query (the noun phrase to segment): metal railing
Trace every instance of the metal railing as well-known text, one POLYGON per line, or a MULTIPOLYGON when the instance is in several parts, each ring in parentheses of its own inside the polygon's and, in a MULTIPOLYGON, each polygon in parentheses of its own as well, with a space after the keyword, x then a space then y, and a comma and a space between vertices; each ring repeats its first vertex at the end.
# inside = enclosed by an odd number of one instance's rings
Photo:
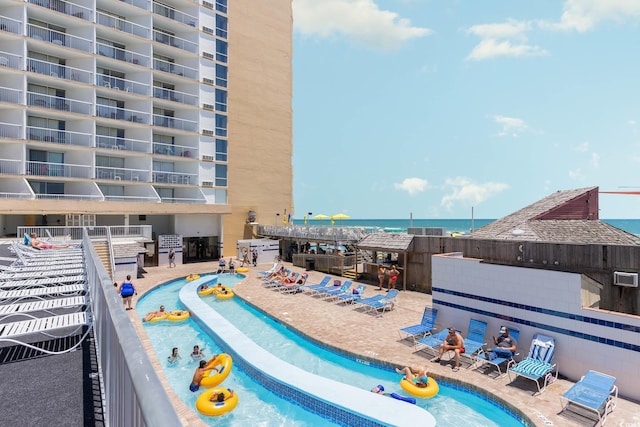
POLYGON ((206 203, 206 199, 202 198, 187 198, 165 197, 161 197, 162 204, 163 203, 174 203, 195 204, 202 204, 206 203))
POLYGON ((93 12, 91 9, 72 3, 62 0, 28 0, 29 3, 44 7, 49 9, 85 20, 92 21, 93 16, 93 12))
MULTIPOLYGON (((107 231, 114 238, 142 238, 146 240, 151 240, 152 236, 152 225, 134 225, 126 226, 96 226, 92 227, 87 230, 90 237, 107 239, 107 231)), ((69 240, 82 240, 84 231, 84 227, 78 226, 21 226, 17 228, 17 236, 22 236, 36 232, 40 236, 49 236, 53 238, 63 238, 69 240)))
POLYGON ((290 238, 297 238, 309 240, 328 241, 326 242, 338 241, 342 243, 357 243, 369 234, 359 227, 337 227, 295 226, 297 225, 287 226, 278 226, 260 225, 258 228, 258 234, 265 236, 283 237, 290 238))
POLYGON ((66 144, 80 146, 90 147, 92 142, 92 135, 88 133, 75 132, 55 129, 27 126, 27 139, 33 141, 42 141, 60 144, 66 144))
POLYGON ((22 160, 4 159, 0 159, 0 174, 8 174, 17 175, 21 174, 22 160))
POLYGON ((52 30, 32 24, 28 24, 28 36, 36 40, 46 41, 56 45, 68 47, 87 52, 92 52, 92 41, 87 39, 61 32, 52 30))
POLYGON ((172 156, 176 156, 192 158, 198 158, 197 148, 172 144, 153 142, 153 152, 156 154, 160 154, 172 156))
POLYGON ((100 117, 127 121, 135 123, 149 124, 149 120, 150 114, 146 112, 127 109, 98 104, 96 107, 96 116, 100 117))
POLYGON ((197 80, 198 72, 196 69, 165 61, 154 58, 153 62, 153 66, 155 70, 157 70, 197 80))
POLYGON ((126 3, 145 10, 149 10, 150 8, 150 1, 148 0, 120 0, 124 3, 126 3))
POLYGON ((21 21, 10 18, 4 16, 0 16, 0 31, 10 32, 15 34, 22 35, 22 25, 21 21))
POLYGON ((128 196, 124 195, 120 196, 105 195, 105 201, 109 201, 114 202, 112 201, 131 202, 141 202, 158 203, 161 201, 158 197, 148 196, 128 196))
POLYGON ((153 40, 160 43, 178 48, 184 50, 188 52, 195 53, 198 51, 198 44, 160 31, 154 30, 153 32, 154 36, 153 40))
POLYGON ((0 102, 5 102, 9 103, 18 104, 22 103, 22 91, 16 89, 4 87, 0 87, 0 102))
POLYGON ((9 123, 0 123, 0 138, 10 138, 17 139, 21 138, 21 127, 23 126, 9 123))
POLYGON ((197 27, 198 19, 193 16, 180 11, 155 2, 153 2, 153 13, 157 14, 193 27, 197 27))
POLYGON ((33 195, 29 193, 18 193, 4 192, 0 192, 0 199, 33 199, 33 195))
POLYGON ((149 95, 150 88, 150 84, 145 84, 130 80, 99 74, 96 77, 96 85, 116 90, 121 90, 121 91, 139 94, 147 96, 149 95))
POLYGON ((150 143, 146 140, 139 140, 127 138, 116 137, 101 135, 96 135, 96 147, 101 148, 106 148, 114 150, 120 150, 147 153, 149 152, 150 143))
POLYGON ((107 167, 95 167, 96 179, 105 180, 126 181, 137 182, 141 181, 146 183, 149 179, 149 171, 142 169, 130 169, 107 167))
POLYGON ((92 83, 92 73, 84 70, 54 63, 39 60, 30 58, 27 58, 27 70, 36 73, 63 79, 87 83, 92 83))
POLYGON ((48 95, 32 92, 27 92, 27 105, 32 106, 76 113, 87 115, 89 115, 91 111, 91 107, 92 103, 88 102, 75 100, 63 97, 48 95))
POLYGON ((0 67, 5 67, 15 69, 22 69, 22 56, 14 54, 7 52, 0 52, 0 67))
POLYGON ((98 195, 84 194, 57 194, 39 193, 35 193, 34 198, 40 200, 56 200, 65 201, 69 200, 84 201, 99 201, 104 200, 102 196, 98 195))
POLYGON ((196 182, 197 174, 190 174, 175 172, 168 172, 154 171, 152 175, 153 182, 159 183, 180 184, 188 185, 196 182))
POLYGON ((97 23, 101 25, 109 27, 134 35, 147 39, 149 38, 150 32, 150 28, 113 16, 101 12, 97 12, 97 23))
POLYGON ((144 67, 148 67, 150 58, 149 56, 141 54, 131 51, 123 49, 96 42, 96 54, 109 58, 131 63, 133 64, 140 65, 144 67))
POLYGON ((163 88, 155 86, 153 89, 153 96, 156 98, 170 100, 174 102, 177 102, 190 105, 198 105, 198 96, 191 94, 163 88))
POLYGON ((197 127, 198 125, 196 121, 181 119, 162 115, 154 114, 153 117, 153 125, 188 131, 195 132, 197 131, 197 127))
POLYGON ((69 164, 65 163, 39 162, 37 161, 26 161, 26 174, 34 176, 65 177, 63 178, 92 178, 92 171, 90 166, 69 164))

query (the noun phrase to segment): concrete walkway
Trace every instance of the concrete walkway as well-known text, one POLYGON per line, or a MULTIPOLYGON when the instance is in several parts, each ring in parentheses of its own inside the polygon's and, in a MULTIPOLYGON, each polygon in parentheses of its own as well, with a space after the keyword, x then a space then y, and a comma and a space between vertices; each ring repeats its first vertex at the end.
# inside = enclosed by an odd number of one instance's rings
MULTIPOLYGON (((400 292, 395 310, 378 317, 363 313, 350 307, 330 302, 304 294, 283 294, 260 286, 261 277, 256 272, 271 266, 266 264, 255 268, 251 267, 246 279, 234 287, 235 294, 301 332, 330 346, 370 359, 374 359, 392 367, 409 365, 426 367, 434 376, 462 382, 477 390, 490 393, 506 406, 517 408, 537 426, 593 426, 595 422, 574 416, 569 411, 559 414, 561 407, 560 396, 573 384, 569 381, 561 379, 550 385, 543 394, 534 397, 535 385, 532 381, 517 379, 510 385, 507 377, 494 380, 480 369, 463 369, 454 373, 449 362, 431 363, 432 354, 425 351, 415 352, 412 343, 407 340, 401 340, 398 332, 400 328, 419 323, 425 306, 431 304, 431 295, 407 291, 400 292)), ((172 279, 194 273, 205 273, 217 270, 217 263, 202 263, 198 264, 179 265, 175 268, 162 267, 146 267, 147 276, 134 282, 140 296, 157 285, 172 279)), ((640 404, 619 398, 617 407, 607 420, 607 425, 631 427, 640 427, 640 404)), ((196 414, 169 391, 171 397, 184 425, 192 426, 203 425, 196 414)), ((158 372, 162 372, 161 365, 155 356, 139 319, 144 314, 131 310, 129 314, 158 372)), ((324 277, 324 273, 311 271, 308 283, 317 283, 324 277)), ((376 286, 368 285, 364 296, 372 296, 379 293, 376 286)), ((162 383, 169 389, 166 379, 160 374, 162 383)), ((449 325, 437 325, 439 330, 449 325)))

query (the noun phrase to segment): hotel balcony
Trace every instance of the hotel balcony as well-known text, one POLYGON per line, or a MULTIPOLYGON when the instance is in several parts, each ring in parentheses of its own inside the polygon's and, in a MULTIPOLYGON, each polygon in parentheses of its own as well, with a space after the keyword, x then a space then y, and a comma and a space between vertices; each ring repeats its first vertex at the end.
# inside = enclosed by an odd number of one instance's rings
POLYGON ((103 105, 96 105, 96 116, 104 118, 110 118, 110 119, 127 121, 135 123, 149 124, 150 114, 145 112, 103 105))
POLYGON ((152 178, 154 183, 181 184, 186 185, 195 184, 197 181, 197 174, 191 174, 176 172, 169 172, 153 171, 152 178))
POLYGON ((4 16, 0 16, 0 30, 12 33, 19 35, 22 35, 22 25, 21 21, 10 18, 4 16))
POLYGON ((107 167, 95 167, 95 178, 99 180, 105 180, 124 181, 137 182, 141 181, 145 182, 149 181, 150 172, 148 170, 138 169, 131 169, 107 167))
POLYGON ((134 93, 146 96, 149 96, 150 90, 150 85, 141 83, 134 81, 110 76, 99 74, 96 77, 96 85, 99 86, 116 90, 120 90, 125 92, 134 93))
POLYGON ((41 141, 59 144, 65 144, 78 146, 91 147, 93 138, 91 134, 87 133, 75 132, 64 130, 53 129, 29 126, 27 126, 27 140, 42 142, 41 141))
POLYGON ((22 173, 22 166, 23 162, 21 160, 5 159, 0 159, 0 174, 21 175, 22 173))
POLYGON ((92 103, 88 102, 80 101, 67 98, 54 96, 31 92, 27 92, 27 105, 37 107, 51 109, 88 115, 90 115, 92 103))
POLYGON ((40 74, 54 77, 73 81, 77 81, 90 84, 93 80, 93 73, 80 69, 54 63, 28 58, 27 61, 27 70, 40 74))
POLYGON ((102 43, 96 43, 96 54, 109 58, 130 63, 147 67, 149 66, 150 58, 149 56, 141 54, 124 49, 119 48, 112 46, 106 45, 102 43))
POLYGON ((198 44, 163 32, 154 30, 153 32, 155 41, 163 44, 171 46, 193 53, 198 53, 198 44))
POLYGON ((93 10, 79 5, 62 0, 28 0, 29 3, 53 10, 62 13, 82 19, 89 21, 93 21, 93 10))
POLYGON ((45 41, 59 46, 63 46, 91 53, 93 50, 92 45, 92 41, 65 33, 52 30, 28 23, 28 35, 31 39, 45 41))
POLYGON ((169 89, 158 87, 154 87, 153 97, 160 99, 172 100, 171 101, 195 106, 198 105, 198 96, 190 94, 169 89))
POLYGON ((15 89, 3 87, 0 87, 0 102, 16 104, 22 104, 22 91, 15 89))
POLYGON ((96 135, 96 147, 114 150, 130 151, 135 152, 148 153, 149 151, 150 143, 145 140, 140 140, 125 138, 100 135, 96 135))
POLYGON ((198 70, 191 68, 157 59, 154 59, 154 69, 160 71, 186 77, 190 79, 198 80, 198 70))
POLYGON ((172 117, 154 114, 153 117, 153 126, 160 126, 175 129, 188 131, 192 132, 196 132, 199 124, 195 121, 180 119, 172 117))
POLYGON ((177 156, 191 158, 198 158, 198 153, 197 149, 193 147, 177 145, 173 144, 169 144, 154 142, 153 145, 153 153, 170 156, 177 156))
POLYGON ((34 198, 41 200, 66 200, 89 201, 97 201, 104 200, 103 196, 99 195, 85 194, 67 194, 69 193, 61 194, 36 193, 34 198))
POLYGON ((0 123, 0 138, 22 139, 21 125, 12 124, 8 123, 0 123))
POLYGON ((176 190, 177 194, 173 197, 165 197, 161 195, 161 199, 162 203, 173 203, 196 204, 203 204, 207 203, 206 199, 202 195, 201 193, 193 192, 185 192, 183 193, 176 190))
POLYGON ((90 166, 61 163, 27 161, 25 170, 27 175, 36 176, 56 177, 73 178, 83 178, 87 179, 92 178, 92 169, 90 166))
POLYGON ((156 14, 169 18, 169 19, 183 23, 192 27, 197 27, 198 21, 197 17, 187 14, 159 3, 153 2, 153 12, 156 14))
POLYGON ((147 39, 149 38, 150 34, 150 28, 125 20, 101 12, 97 12, 97 23, 104 26, 109 27, 134 35, 147 39))
POLYGON ((7 52, 0 52, 0 67, 5 67, 20 70, 22 69, 22 56, 17 55, 7 52))
MULTIPOLYGON (((119 0, 123 3, 126 3, 144 10, 149 10, 149 2, 146 0, 119 0)), ((98 2, 98 6, 100 6, 100 2, 98 2)))

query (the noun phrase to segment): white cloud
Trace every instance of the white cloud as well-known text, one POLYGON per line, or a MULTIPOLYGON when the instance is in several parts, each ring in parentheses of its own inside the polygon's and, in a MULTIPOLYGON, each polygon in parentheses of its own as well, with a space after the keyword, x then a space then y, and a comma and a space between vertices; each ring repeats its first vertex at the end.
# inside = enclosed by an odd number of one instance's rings
POLYGON ((588 142, 583 142, 581 143, 575 147, 574 148, 575 151, 582 152, 588 152, 590 147, 588 142))
POLYGON ((631 119, 630 121, 629 119, 627 123, 632 126, 635 126, 637 124, 636 120, 631 119))
POLYGON ((428 35, 432 33, 431 29, 412 26, 410 20, 401 18, 394 12, 379 9, 378 5, 372 0, 293 0, 294 28, 304 35, 317 36, 323 38, 343 36, 357 43, 373 49, 391 49, 399 47, 403 42, 411 39, 428 35))
POLYGON ((466 206, 475 206, 483 202, 493 196, 509 188, 508 184, 491 182, 480 184, 475 183, 464 177, 451 178, 446 179, 444 185, 450 193, 442 197, 440 204, 450 211, 455 204, 462 204, 466 206))
POLYGON ((527 32, 531 31, 533 25, 529 22, 521 21, 510 19, 506 23, 483 24, 475 25, 467 29, 467 33, 475 35, 481 38, 480 44, 476 45, 466 59, 479 61, 499 57, 512 57, 541 56, 549 54, 546 50, 538 46, 528 44, 527 32))
POLYGON ((494 120, 494 122, 502 126, 502 129, 498 132, 497 136, 507 136, 518 137, 520 134, 529 130, 529 127, 524 120, 517 118, 498 115, 490 117, 494 120))
POLYGON ((544 28, 564 30, 574 30, 580 32, 585 32, 593 29, 600 21, 620 21, 631 20, 640 18, 640 2, 636 0, 565 0, 563 7, 563 12, 559 22, 540 21, 539 25, 544 28))
POLYGON ((583 180, 584 178, 584 176, 581 169, 580 168, 576 168, 578 169, 570 170, 568 173, 569 177, 574 180, 583 180))
POLYGON ((599 168, 600 162, 600 155, 597 153, 593 152, 592 154, 591 152, 591 160, 590 162, 593 168, 599 168))
POLYGON ((412 195, 423 192, 428 187, 428 183, 426 180, 419 178, 407 178, 401 183, 394 183, 394 188, 398 190, 405 191, 412 195))

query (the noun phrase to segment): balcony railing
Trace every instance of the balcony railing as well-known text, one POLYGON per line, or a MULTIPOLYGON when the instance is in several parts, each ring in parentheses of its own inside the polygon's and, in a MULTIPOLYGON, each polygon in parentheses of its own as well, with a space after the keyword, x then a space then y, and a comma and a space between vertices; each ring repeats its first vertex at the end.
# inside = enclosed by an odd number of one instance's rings
POLYGON ((21 168, 22 166, 22 160, 4 159, 0 159, 0 174, 5 174, 18 175, 22 174, 21 168))
POLYGON ((180 184, 188 185, 191 184, 195 184, 197 180, 197 175, 177 172, 169 172, 153 171, 153 182, 157 183, 180 184))
POLYGON ((8 123, 0 123, 0 138, 6 138, 21 139, 21 125, 12 124, 8 123))
POLYGON ((92 83, 92 73, 84 70, 54 63, 28 58, 27 61, 27 70, 40 74, 64 79, 86 83, 92 83))
POLYGON ((150 114, 145 112, 110 106, 102 105, 96 105, 96 116, 106 118, 117 120, 122 120, 131 122, 136 123, 149 124, 150 114))
POLYGON ((95 167, 95 178, 101 180, 129 181, 134 182, 140 181, 145 182, 149 180, 149 171, 142 169, 130 169, 107 167, 95 167))
POLYGON ((149 1, 147 0, 120 0, 124 3, 126 3, 145 10, 149 10, 149 1))
POLYGON ((156 203, 161 201, 158 197, 148 196, 117 196, 105 195, 104 198, 107 201, 112 201, 135 202, 143 202, 156 203))
POLYGON ((12 88, 0 87, 0 102, 4 102, 9 103, 18 104, 22 103, 22 91, 12 88))
POLYGON ((171 100, 171 101, 191 105, 198 105, 198 97, 195 95, 159 87, 154 87, 154 91, 153 95, 155 98, 171 100))
POLYGON ((139 140, 116 137, 101 135, 96 135, 96 146, 99 148, 104 148, 116 150, 130 151, 148 153, 149 151, 150 143, 145 140, 139 140))
POLYGON ((38 193, 34 195, 36 199, 57 200, 67 200, 90 201, 98 201, 103 200, 103 197, 99 195, 81 194, 56 194, 38 193))
POLYGON ((61 163, 26 161, 26 175, 34 176, 62 177, 67 178, 92 178, 92 169, 90 166, 61 163))
POLYGON ((161 197, 162 204, 163 203, 176 203, 197 204, 201 204, 206 203, 206 199, 202 198, 182 198, 170 197, 172 198, 166 197, 161 197))
POLYGON ((154 142, 153 149, 154 153, 164 155, 185 157, 192 158, 197 158, 198 156, 197 149, 192 147, 179 145, 154 142))
POLYGON ((16 193, 4 192, 0 192, 0 199, 31 199, 34 197, 29 193, 16 193))
POLYGON ((109 58, 114 59, 121 61, 127 62, 145 67, 149 66, 150 57, 145 55, 101 43, 96 43, 96 54, 109 58))
POLYGON ((155 2, 153 2, 153 12, 157 14, 179 22, 183 23, 192 27, 197 27, 197 18, 177 10, 155 2))
POLYGON ((72 3, 62 0, 28 0, 29 3, 44 7, 49 9, 85 20, 92 21, 93 19, 93 12, 91 9, 72 3))
POLYGON ((73 100, 68 98, 54 96, 31 92, 27 92, 27 105, 32 106, 76 113, 87 115, 91 114, 91 107, 92 103, 89 102, 73 100))
POLYGON ((197 79, 198 72, 196 69, 157 59, 154 59, 154 69, 157 70, 177 75, 186 77, 192 79, 197 79))
POLYGON ((150 28, 116 17, 101 12, 97 12, 97 23, 101 25, 113 28, 131 34, 144 38, 148 39, 150 34, 150 28))
POLYGON ((178 37, 174 36, 158 31, 153 31, 155 41, 160 43, 178 48, 195 54, 198 50, 198 44, 178 37))
POLYGON ((22 58, 21 56, 6 52, 0 52, 0 69, 4 67, 16 69, 22 69, 22 58))
POLYGON ((21 21, 10 18, 4 16, 0 16, 0 31, 10 32, 15 34, 22 35, 22 25, 21 21))
POLYGON ((39 127, 27 126, 27 139, 34 141, 41 141, 59 144, 66 144, 80 146, 90 147, 92 142, 92 135, 88 133, 84 133, 53 129, 39 127))
POLYGON ((153 125, 182 130, 194 132, 197 130, 197 122, 188 120, 175 118, 162 115, 157 115, 153 114, 153 125))
POLYGON ((92 52, 92 41, 87 39, 82 38, 61 32, 52 30, 28 23, 28 36, 36 40, 43 40, 59 46, 63 46, 88 52, 92 52))
POLYGON ((96 85, 121 91, 134 93, 142 95, 148 96, 149 94, 150 85, 137 82, 130 80, 109 76, 101 74, 96 75, 96 85))

